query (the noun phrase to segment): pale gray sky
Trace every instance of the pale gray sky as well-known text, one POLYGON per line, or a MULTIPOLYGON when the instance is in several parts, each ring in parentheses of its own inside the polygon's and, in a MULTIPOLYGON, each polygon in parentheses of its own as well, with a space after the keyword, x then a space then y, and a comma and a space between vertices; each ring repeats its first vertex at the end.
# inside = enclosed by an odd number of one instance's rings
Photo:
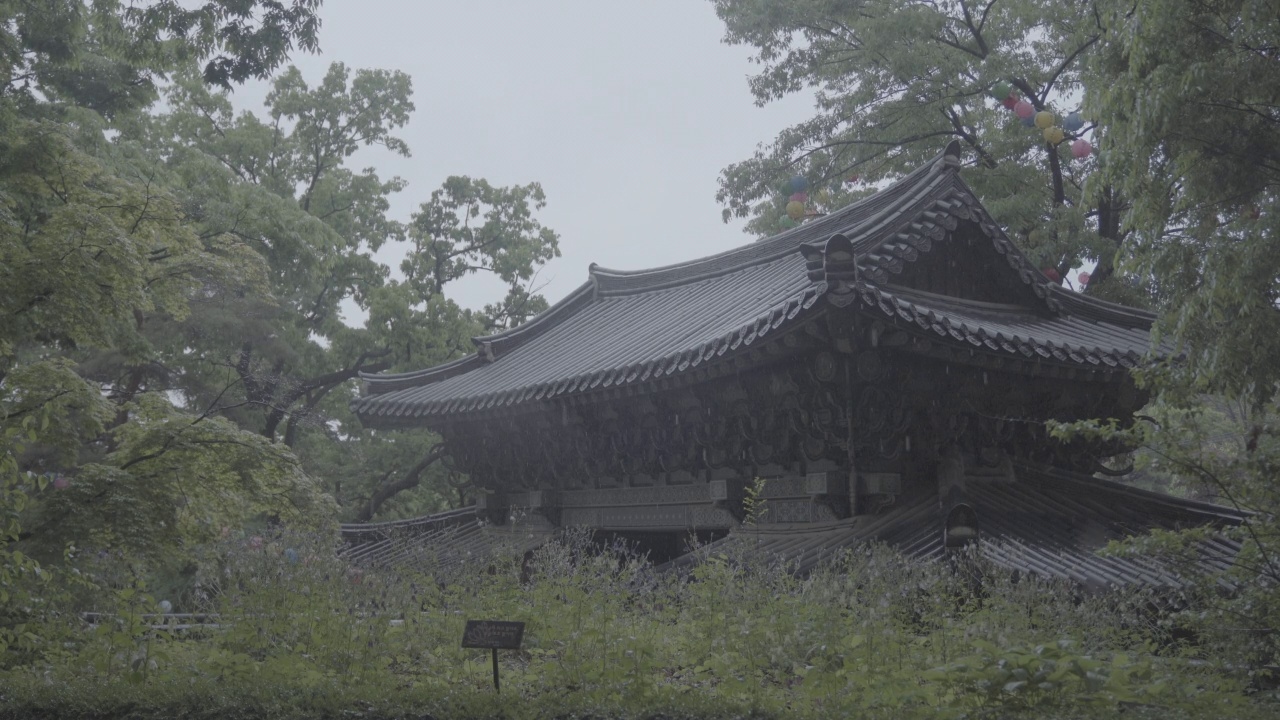
MULTIPOLYGON (((585 281, 590 262, 617 269, 635 269, 683 261, 751 242, 738 223, 724 224, 714 197, 721 168, 750 156, 755 146, 811 114, 812 100, 808 95, 757 109, 747 89, 747 77, 758 68, 749 62, 749 49, 721 44, 723 28, 710 3, 693 0, 559 0, 538 3, 513 0, 325 0, 320 56, 294 55, 309 84, 318 84, 330 62, 342 61, 352 68, 398 69, 412 76, 416 111, 410 124, 399 133, 414 153, 407 160, 374 148, 355 157, 355 167, 374 166, 384 178, 399 174, 410 184, 393 203, 393 216, 405 220, 444 178, 455 173, 485 178, 499 185, 541 181, 549 201, 540 219, 560 234, 562 255, 543 271, 544 293, 553 303, 585 281)), ((502 295, 498 284, 474 282, 455 288, 454 298, 475 308, 502 295)), ((238 105, 256 110, 265 90, 251 84, 236 95, 238 105)), ((392 250, 381 257, 394 267, 400 262, 392 250)))

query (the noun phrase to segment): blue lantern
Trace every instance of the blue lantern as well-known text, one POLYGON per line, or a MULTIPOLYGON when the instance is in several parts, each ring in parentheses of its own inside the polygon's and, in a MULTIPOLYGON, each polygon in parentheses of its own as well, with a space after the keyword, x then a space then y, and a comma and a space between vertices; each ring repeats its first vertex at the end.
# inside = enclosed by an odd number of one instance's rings
POLYGON ((1085 123, 1078 112, 1072 112, 1063 120, 1062 125, 1063 129, 1072 133, 1076 132, 1082 128, 1085 123))
POLYGON ((800 175, 797 175, 791 178, 790 183, 791 193, 800 193, 805 192, 808 188, 808 182, 806 178, 800 175))
POLYGON ((1026 127, 1035 127, 1035 122, 1034 115, 1020 119, 1020 123, 1026 127))

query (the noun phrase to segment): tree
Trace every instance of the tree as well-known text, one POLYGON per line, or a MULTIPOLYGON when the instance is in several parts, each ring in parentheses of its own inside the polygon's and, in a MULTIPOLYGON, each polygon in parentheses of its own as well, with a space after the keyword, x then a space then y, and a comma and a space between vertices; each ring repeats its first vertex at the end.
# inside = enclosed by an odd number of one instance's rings
MULTIPOLYGON (((407 156, 409 147, 392 133, 406 123, 413 109, 409 78, 401 73, 349 69, 337 62, 314 89, 292 67, 278 77, 267 99, 266 117, 234 112, 228 96, 211 90, 192 73, 183 75, 169 94, 170 111, 127 128, 122 138, 156 149, 164 164, 182 177, 183 201, 208 238, 229 234, 248 244, 267 262, 270 294, 244 293, 221 284, 209 284, 190 316, 178 323, 154 326, 157 342, 166 342, 167 366, 185 368, 172 383, 191 404, 203 406, 219 396, 223 415, 297 451, 311 474, 321 477, 358 518, 368 519, 392 495, 419 486, 425 475, 412 471, 423 457, 440 457, 420 435, 373 436, 347 410, 358 373, 410 368, 451 359, 470 350, 470 337, 519 321, 546 306, 532 287, 537 268, 558 254, 556 236, 533 216, 546 202, 538 184, 500 188, 465 177, 448 178, 406 226, 387 217, 389 197, 405 188, 401 179, 382 180, 372 168, 354 172, 345 163, 358 148, 374 144, 407 156), (478 272, 493 273, 509 285, 507 296, 476 314, 444 297, 452 282, 478 272), (371 256, 380 246, 408 239, 403 282, 371 256), (370 315, 363 327, 351 327, 339 316, 343 303, 352 303, 370 315), (222 390, 233 378, 240 383, 227 394, 222 390)), ((444 487, 433 503, 460 500, 444 487)), ((437 487, 444 483, 434 470, 426 475, 437 487)))
MULTIPOLYGON (((1275 482, 1280 456, 1280 410, 1276 402, 1280 363, 1280 202, 1280 20, 1273 3, 1253 0, 1145 0, 1139 3, 1107 5, 1099 15, 1105 36, 1093 63, 1087 98, 1103 129, 1100 183, 1111 183, 1132 200, 1124 220, 1132 235, 1129 271, 1149 278, 1163 310, 1157 329, 1180 349, 1174 360, 1150 371, 1145 379, 1166 409, 1149 442, 1168 470, 1253 513, 1235 534, 1243 548, 1229 563, 1233 592, 1223 595, 1220 577, 1199 575, 1200 605, 1181 617, 1219 657, 1259 678, 1280 656, 1280 604, 1274 589, 1280 581, 1280 495, 1275 482), (1229 434, 1205 432, 1227 423, 1213 422, 1215 407, 1233 407, 1229 434)), ((1176 556, 1198 548, 1202 537, 1194 534, 1153 539, 1139 549, 1164 551, 1176 556)))
POLYGON ((181 3, 176 0, 156 0, 143 4, 111 0, 5 0, 0 9, 0 96, 20 96, 37 101, 42 97, 89 108, 110 118, 119 112, 143 108, 155 99, 156 82, 186 63, 204 62, 203 76, 207 82, 227 88, 251 78, 266 78, 284 62, 295 47, 312 52, 318 51, 319 0, 206 0, 201 3, 181 3))
POLYGON ((1272 3, 1243 0, 1161 0, 1121 6, 1104 15, 1107 41, 1097 59, 1088 97, 1106 131, 1102 136, 1105 161, 1101 180, 1119 187, 1133 202, 1125 222, 1133 229, 1132 271, 1150 277, 1166 311, 1160 327, 1181 342, 1187 360, 1177 368, 1183 379, 1208 391, 1251 395, 1261 404, 1272 398, 1280 378, 1280 315, 1276 310, 1280 295, 1280 50, 1280 20, 1272 3))
MULTIPOLYGON (((748 229, 766 235, 777 231, 788 196, 776 188, 793 175, 802 175, 818 190, 812 196, 820 207, 841 204, 921 165, 952 140, 959 140, 969 153, 966 180, 1036 262, 1065 276, 1068 270, 1090 259, 1099 263, 1089 290, 1109 286, 1112 297, 1125 294, 1119 283, 1105 283, 1126 237, 1119 222, 1124 203, 1109 186, 1085 187, 1095 162, 1074 159, 1067 143, 1049 144, 1036 127, 1028 128, 991 93, 1012 91, 1040 111, 1052 111, 1059 120, 1077 108, 1086 61, 1095 50, 1102 32, 1091 4, 954 0, 926 3, 870 0, 853 4, 829 0, 765 4, 746 0, 715 0, 716 11, 726 26, 725 42, 754 47, 761 71, 750 79, 750 89, 759 104, 810 88, 816 95, 816 116, 782 132, 748 159, 724 170, 718 199, 726 204, 725 217, 753 217, 748 229)), ((1066 137, 1090 135, 1094 126, 1090 123, 1066 137)))
POLYGON ((200 520, 240 523, 257 514, 323 519, 325 504, 293 457, 196 408, 176 408, 151 376, 166 373, 147 330, 153 322, 181 322, 211 283, 248 293, 266 288, 266 267, 255 253, 231 234, 201 235, 174 191, 174 177, 133 144, 109 140, 110 121, 126 121, 155 99, 155 82, 166 77, 180 57, 211 60, 232 81, 275 68, 293 45, 314 46, 314 2, 301 2, 288 9, 276 2, 210 2, 190 12, 167 0, 140 7, 114 2, 16 2, 0 3, 0 283, 0 433, 23 440, 2 447, 4 514, 19 518, 6 529, 4 562, 15 561, 9 545, 18 539, 45 559, 61 556, 64 541, 109 545, 154 556, 184 552, 184 543, 204 537, 200 520), (191 505, 192 499, 242 497, 244 502, 191 505))
POLYGON ((182 178, 183 201, 205 237, 232 236, 244 242, 266 263, 269 293, 249 293, 211 282, 194 312, 176 327, 157 327, 157 333, 168 338, 171 359, 190 368, 178 386, 191 403, 208 403, 231 377, 240 382, 234 393, 223 397, 225 412, 243 426, 293 447, 314 411, 335 388, 360 374, 388 368, 389 351, 341 320, 340 307, 381 285, 387 271, 371 254, 404 234, 400 224, 386 217, 389 196, 405 187, 399 177, 384 182, 371 168, 355 173, 343 164, 360 147, 377 143, 403 155, 409 148, 392 134, 412 113, 410 81, 402 72, 358 71, 353 78, 345 66, 335 62, 319 87, 310 89, 295 68, 278 77, 267 102, 268 121, 246 112, 236 117, 226 94, 213 92, 194 74, 185 75, 169 94, 171 110, 126 129, 123 138, 154 149, 157 159, 182 178), (201 358, 182 360, 182 354, 192 346, 205 350, 201 358))

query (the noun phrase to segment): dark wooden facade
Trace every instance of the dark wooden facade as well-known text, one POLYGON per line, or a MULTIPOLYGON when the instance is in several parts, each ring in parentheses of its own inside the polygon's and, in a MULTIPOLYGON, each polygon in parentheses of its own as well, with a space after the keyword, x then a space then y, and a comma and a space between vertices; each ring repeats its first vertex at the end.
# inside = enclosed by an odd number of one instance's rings
MULTIPOLYGON (((1101 458, 1122 448, 1058 442, 1047 435, 1045 421, 1102 417, 1128 420, 1144 400, 1129 376, 1148 351, 1151 315, 1078 295, 1051 283, 1016 250, 961 179, 955 145, 932 162, 871 198, 763 242, 688 263, 636 273, 592 268, 589 283, 524 327, 477 340, 477 354, 427 371, 366 377, 367 393, 353 406, 368 426, 432 428, 447 442, 451 462, 484 492, 476 513, 497 527, 515 518, 531 527, 583 526, 603 531, 677 536, 702 531, 723 535, 743 522, 747 484, 762 479, 759 523, 782 530, 865 528, 909 506, 931 508, 925 523, 938 529, 931 553, 980 531, 986 514, 1024 510, 982 506, 980 486, 1019 484, 1043 487, 1052 473, 1092 474, 1101 458)), ((1214 509, 1179 507, 1171 516, 1132 519, 1135 527, 1219 518, 1214 509)), ((1095 493, 1122 492, 1104 482, 1095 493)))

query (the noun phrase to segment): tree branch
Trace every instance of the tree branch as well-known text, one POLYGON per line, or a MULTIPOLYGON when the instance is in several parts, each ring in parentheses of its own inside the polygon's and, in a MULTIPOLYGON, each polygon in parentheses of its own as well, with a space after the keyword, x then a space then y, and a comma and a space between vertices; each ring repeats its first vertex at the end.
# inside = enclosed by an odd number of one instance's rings
POLYGON ((369 522, 384 503, 398 493, 416 487, 420 484, 422 473, 445 455, 447 451, 444 442, 436 445, 413 467, 400 478, 392 482, 385 482, 392 472, 383 476, 382 480, 375 489, 367 504, 358 511, 355 517, 356 522, 369 522))

